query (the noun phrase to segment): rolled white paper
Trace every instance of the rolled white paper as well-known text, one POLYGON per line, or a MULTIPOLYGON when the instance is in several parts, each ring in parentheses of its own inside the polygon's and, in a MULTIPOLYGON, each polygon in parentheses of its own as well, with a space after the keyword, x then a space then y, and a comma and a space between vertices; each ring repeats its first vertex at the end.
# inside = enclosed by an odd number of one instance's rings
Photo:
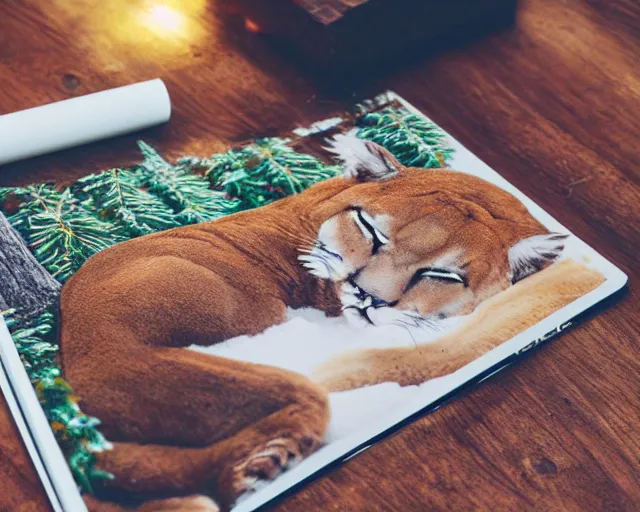
POLYGON ((140 130, 169 121, 171 111, 171 105, 168 92, 162 80, 156 79, 70 99, 0 116, 0 165, 14 161, 140 130))

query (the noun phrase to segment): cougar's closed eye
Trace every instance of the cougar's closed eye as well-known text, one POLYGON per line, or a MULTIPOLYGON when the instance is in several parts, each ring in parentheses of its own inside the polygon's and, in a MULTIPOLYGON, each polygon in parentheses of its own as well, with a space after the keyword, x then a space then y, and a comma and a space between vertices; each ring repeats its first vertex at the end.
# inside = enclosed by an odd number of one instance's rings
POLYGON ((414 275, 407 286, 405 291, 407 291, 423 279, 427 278, 453 284, 457 283, 462 284, 466 287, 467 283, 465 277, 458 273, 449 269, 439 268, 427 268, 419 269, 414 275))
POLYGON ((375 220, 366 212, 360 208, 356 207, 350 208, 352 218, 367 239, 372 241, 373 246, 372 253, 376 254, 381 246, 385 245, 389 242, 389 238, 381 232, 375 226, 375 220))

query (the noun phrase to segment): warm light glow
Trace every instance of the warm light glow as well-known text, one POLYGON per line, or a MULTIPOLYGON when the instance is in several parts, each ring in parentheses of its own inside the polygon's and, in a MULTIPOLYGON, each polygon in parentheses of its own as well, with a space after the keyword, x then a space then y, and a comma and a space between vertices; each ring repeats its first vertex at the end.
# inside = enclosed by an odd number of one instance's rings
POLYGON ((145 14, 145 25, 154 32, 161 34, 169 32, 174 33, 181 31, 185 24, 185 16, 176 10, 166 5, 154 5, 145 14))
POLYGON ((260 26, 252 20, 248 18, 245 18, 244 23, 245 29, 250 32, 255 33, 260 33, 262 30, 260 26))

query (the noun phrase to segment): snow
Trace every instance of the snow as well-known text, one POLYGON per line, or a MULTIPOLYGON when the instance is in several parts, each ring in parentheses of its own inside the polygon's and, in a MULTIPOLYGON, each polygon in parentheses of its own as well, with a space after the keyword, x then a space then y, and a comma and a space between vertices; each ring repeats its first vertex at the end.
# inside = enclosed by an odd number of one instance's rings
MULTIPOLYGON (((375 327, 357 327, 347 323, 344 317, 330 318, 320 311, 313 309, 289 310, 287 322, 272 327, 257 336, 240 336, 210 347, 190 346, 191 350, 238 360, 275 366, 310 376, 314 369, 330 358, 343 352, 355 349, 414 346, 416 342, 429 343, 452 329, 461 322, 458 318, 438 331, 423 331, 421 336, 395 326, 375 327)), ((323 466, 354 446, 351 441, 385 418, 404 416, 400 408, 418 400, 426 406, 440 395, 439 388, 453 379, 459 378, 456 373, 428 381, 420 385, 401 387, 398 383, 390 382, 343 392, 330 393, 330 424, 325 439, 325 445, 303 462, 306 467, 323 466)), ((262 482, 250 492, 246 493, 237 501, 234 511, 252 510, 255 504, 247 501, 251 497, 257 498, 265 488, 277 486, 281 491, 295 482, 289 482, 300 467, 288 471, 273 482, 262 482)))
MULTIPOLYGON (((443 334, 444 330, 436 332, 423 331, 423 336, 417 340, 405 330, 396 326, 374 327, 356 327, 348 324, 344 318, 327 318, 323 312, 313 309, 289 310, 287 322, 274 326, 256 336, 240 336, 211 347, 191 346, 192 350, 233 359, 275 366, 310 376, 314 369, 333 356, 354 349, 415 346, 415 342, 426 343, 443 334)), ((398 406, 413 399, 420 390, 421 386, 400 387, 397 383, 384 383, 379 385, 348 391, 330 394, 331 420, 326 442, 330 443, 344 438, 398 406)), ((422 386, 425 390, 437 384, 440 379, 435 379, 422 386)), ((457 322, 453 322, 445 328, 448 332, 457 322)))

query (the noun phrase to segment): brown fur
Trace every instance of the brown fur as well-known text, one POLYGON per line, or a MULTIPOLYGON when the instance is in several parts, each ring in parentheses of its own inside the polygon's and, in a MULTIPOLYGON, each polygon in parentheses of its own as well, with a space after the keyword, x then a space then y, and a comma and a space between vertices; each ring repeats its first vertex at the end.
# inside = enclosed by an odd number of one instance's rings
POLYGON ((342 391, 387 382, 397 382, 404 386, 421 384, 430 379, 447 375, 457 370, 563 307, 596 288, 605 281, 599 272, 572 260, 566 260, 547 268, 486 301, 467 319, 462 327, 434 342, 409 348, 372 349, 347 352, 327 362, 315 371, 313 379, 321 384, 329 391, 342 391))
MULTIPOLYGON (((445 311, 452 315, 471 312, 481 301, 510 286, 507 252, 520 239, 547 232, 512 195, 478 178, 452 171, 432 171, 403 168, 390 179, 363 181, 365 175, 329 180, 274 204, 200 225, 179 228, 121 243, 92 257, 64 286, 61 298, 61 362, 65 376, 82 398, 83 410, 102 419, 104 433, 116 444, 113 451, 100 455, 100 466, 116 475, 107 488, 142 496, 212 494, 225 509, 259 479, 272 479, 292 461, 306 456, 321 444, 329 421, 327 391, 307 378, 285 370, 221 358, 185 350, 190 344, 209 345, 243 334, 254 335, 285 319, 287 307, 316 307, 331 315, 340 314, 342 281, 316 279, 299 264, 299 249, 310 251, 328 220, 339 226, 344 264, 359 262, 358 283, 388 300, 397 300, 397 308, 413 308, 423 314, 445 311), (416 268, 451 252, 460 253, 457 263, 465 268, 467 283, 448 285, 428 280, 405 292, 407 281, 416 268), (387 229, 392 242, 374 259, 369 244, 344 215, 354 206, 391 217, 387 229)), ((478 354, 485 341, 476 347, 470 337, 452 353, 478 354)), ((429 370, 420 374, 435 376, 431 359, 423 360, 429 370)), ((385 164, 400 165, 380 148, 385 164)), ((376 366, 376 379, 389 374, 376 366)))
POLYGON ((114 451, 101 456, 101 466, 115 475, 112 487, 136 493, 190 493, 207 490, 227 508, 258 478, 273 477, 293 459, 304 457, 320 445, 329 420, 326 394, 306 378, 284 370, 208 356, 181 348, 195 343, 209 345, 240 334, 256 334, 285 318, 286 306, 312 305, 337 315, 339 308, 332 288, 298 268, 296 247, 310 239, 317 227, 306 208, 350 186, 345 180, 334 180, 299 197, 289 198, 263 209, 242 213, 209 224, 185 227, 119 244, 94 256, 65 284, 61 298, 61 362, 65 376, 82 397, 83 410, 102 419, 104 434, 116 443, 114 451), (299 218, 308 222, 301 227, 299 218))

